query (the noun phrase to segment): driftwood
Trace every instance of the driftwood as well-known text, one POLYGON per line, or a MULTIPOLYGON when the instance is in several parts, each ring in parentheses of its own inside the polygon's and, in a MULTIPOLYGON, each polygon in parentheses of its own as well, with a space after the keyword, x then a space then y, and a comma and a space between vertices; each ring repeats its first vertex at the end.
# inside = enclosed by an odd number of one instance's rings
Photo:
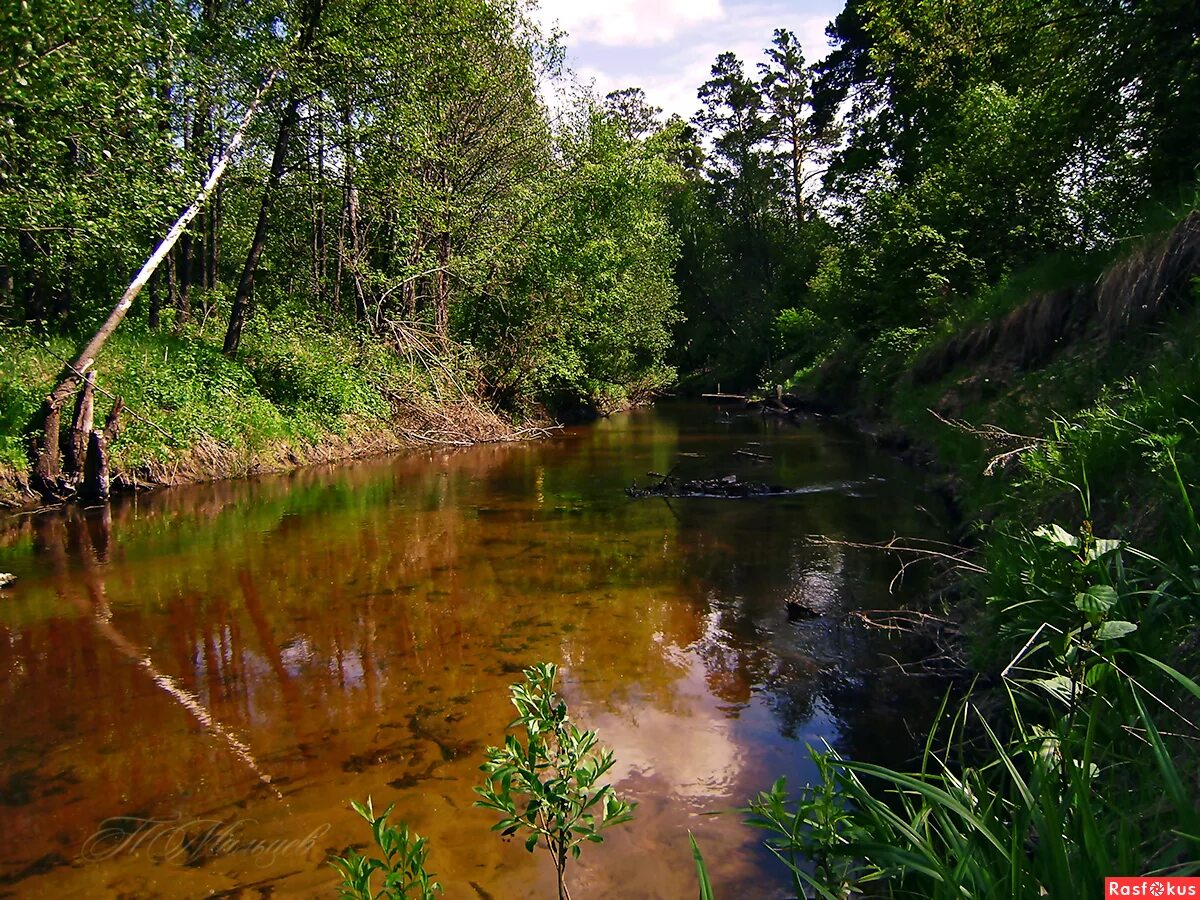
POLYGON ((643 488, 633 486, 626 488, 627 495, 634 498, 655 497, 707 497, 733 499, 761 496, 778 496, 798 493, 794 488, 751 481, 740 481, 735 474, 715 479, 687 480, 679 479, 669 474, 662 477, 658 484, 643 488))

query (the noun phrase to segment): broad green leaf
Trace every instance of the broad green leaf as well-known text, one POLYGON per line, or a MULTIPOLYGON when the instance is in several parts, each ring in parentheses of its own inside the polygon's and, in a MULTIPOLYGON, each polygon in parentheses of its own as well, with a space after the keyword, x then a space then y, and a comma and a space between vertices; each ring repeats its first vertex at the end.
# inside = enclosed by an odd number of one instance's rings
POLYGON ((1076 607, 1086 613, 1100 614, 1108 611, 1117 604, 1119 598, 1117 592, 1109 585, 1096 585, 1087 589, 1087 591, 1076 595, 1075 602, 1076 607))
POLYGON ((1127 635, 1137 630, 1137 625, 1127 621, 1116 620, 1103 623, 1096 631, 1096 637, 1101 640, 1109 640, 1118 639, 1127 635))
POLYGON ((1058 546, 1067 548, 1076 549, 1080 546, 1080 539, 1056 524, 1040 526, 1033 531, 1033 535, 1044 539, 1058 546))

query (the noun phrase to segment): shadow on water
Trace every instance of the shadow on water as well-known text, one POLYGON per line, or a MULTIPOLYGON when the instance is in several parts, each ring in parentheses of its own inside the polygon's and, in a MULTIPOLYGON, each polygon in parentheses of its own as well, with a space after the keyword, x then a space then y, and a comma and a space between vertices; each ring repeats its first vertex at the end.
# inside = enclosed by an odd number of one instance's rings
POLYGON ((678 896, 694 891, 686 831, 698 834, 719 891, 783 892, 787 882, 736 815, 701 815, 736 808, 782 773, 797 785, 813 774, 803 745, 826 741, 853 757, 900 763, 940 697, 939 685, 898 671, 911 648, 846 621, 849 610, 894 606, 922 589, 911 579, 889 595, 894 563, 882 554, 807 540, 810 534, 865 543, 902 535, 942 537, 936 502, 918 477, 852 434, 824 425, 789 426, 711 407, 678 404, 624 414, 537 444, 433 450, 280 476, 175 489, 121 500, 109 507, 13 517, 0 533, 0 569, 18 574, 17 588, 0 600, 0 894, 186 896, 226 892, 332 895, 335 878, 324 857, 364 837, 346 802, 372 793, 431 839, 431 864, 451 896, 547 896, 554 885, 550 865, 489 833, 490 816, 470 807, 483 747, 499 740, 508 721, 507 687, 528 663, 547 658, 563 665, 571 710, 616 750, 618 787, 640 804, 636 821, 584 856, 574 879, 581 895, 678 896), (700 479, 731 474, 806 490, 778 498, 627 498, 623 490, 653 471, 700 479))

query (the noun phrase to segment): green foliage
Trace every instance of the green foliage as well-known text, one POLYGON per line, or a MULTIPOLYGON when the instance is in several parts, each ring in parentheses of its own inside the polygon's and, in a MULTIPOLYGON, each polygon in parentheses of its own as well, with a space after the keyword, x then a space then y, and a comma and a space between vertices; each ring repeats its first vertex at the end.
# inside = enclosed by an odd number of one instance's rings
POLYGON ((689 831, 689 838, 692 849, 694 863, 696 868, 699 887, 699 900, 714 900, 714 894, 706 864, 694 836, 689 831))
POLYGON ((377 817, 370 796, 365 806, 352 800, 351 805, 355 812, 370 825, 374 842, 383 857, 364 857, 351 848, 345 856, 334 856, 329 863, 343 877, 338 896, 344 900, 400 900, 431 900, 443 890, 426 870, 428 849, 424 838, 410 832, 406 824, 392 825, 387 820, 393 809, 392 804, 377 817), (372 883, 377 872, 383 875, 379 890, 375 890, 372 883))
MULTIPOLYGON (((808 287, 831 232, 809 185, 832 136, 826 124, 816 122, 811 115, 810 74, 795 34, 778 28, 754 79, 748 75, 742 60, 730 52, 719 55, 698 94, 702 107, 693 119, 697 130, 686 135, 691 147, 685 185, 670 198, 671 222, 683 241, 676 273, 685 320, 677 327, 675 363, 697 385, 752 385, 761 373, 777 376, 779 357, 795 351, 783 346, 776 325, 779 314, 786 309, 813 309, 826 324, 834 322, 829 310, 816 307, 808 287)), ((798 348, 797 363, 811 361, 809 347, 798 348)))
MULTIPOLYGON (((120 439, 112 449, 113 467, 125 471, 174 459, 201 444, 211 453, 231 452, 242 459, 286 445, 312 445, 330 435, 377 429, 387 422, 391 406, 384 389, 395 390, 412 382, 415 376, 395 353, 374 340, 355 341, 341 336, 321 336, 297 327, 277 334, 254 329, 247 338, 245 356, 237 362, 226 358, 217 344, 193 332, 181 337, 134 328, 116 334, 106 349, 98 380, 97 417, 101 422, 111 406, 111 396, 123 396, 129 410, 120 439)), ((75 343, 65 336, 42 340, 26 329, 0 328, 0 461, 20 472, 26 463, 23 433, 75 343)))
POLYGON ((582 731, 568 719, 567 706, 553 689, 558 667, 548 662, 525 669, 525 682, 511 686, 512 702, 519 715, 509 727, 524 729, 525 743, 516 735, 508 734, 503 747, 489 748, 484 766, 485 783, 475 789, 481 798, 474 805, 499 813, 500 821, 492 828, 505 836, 520 834, 529 853, 540 845, 550 853, 556 870, 560 897, 566 897, 565 874, 568 858, 578 858, 585 842, 601 843, 603 830, 632 819, 634 805, 619 799, 609 784, 598 784, 615 762, 611 751, 598 749, 595 731, 582 731))
POLYGON ((863 374, 880 384, 887 384, 892 382, 904 372, 929 336, 924 329, 903 327, 883 331, 869 343, 863 355, 863 374))
POLYGON ((302 418, 317 414, 334 427, 346 416, 373 418, 384 422, 388 417, 389 406, 376 386, 400 368, 398 360, 372 351, 380 348, 376 342, 350 336, 321 334, 317 327, 301 322, 280 322, 276 320, 259 325, 245 343, 245 365, 251 372, 258 391, 287 415, 302 418))
POLYGON ((777 348, 782 354, 795 357, 799 361, 810 362, 829 347, 830 328, 810 309, 801 309, 789 308, 783 310, 777 315, 774 325, 774 336, 777 348))
POLYGON ((1160 659, 1176 644, 1176 628, 1191 627, 1189 609, 1200 592, 1195 575, 1117 542, 1050 525, 1020 536, 1024 566, 1017 572, 994 567, 988 577, 995 588, 1009 587, 989 603, 1001 625, 1002 646, 1018 648, 1000 672, 1001 714, 984 715, 985 701, 979 689, 943 722, 945 733, 930 735, 919 771, 906 772, 843 758, 833 752, 818 754, 820 779, 789 811, 780 784, 751 805, 752 822, 774 834, 773 846, 797 876, 825 897, 841 897, 879 882, 888 896, 957 897, 1066 896, 1117 871, 1188 875, 1200 871, 1200 820, 1181 773, 1195 771, 1197 732, 1189 711, 1200 696, 1200 685, 1160 659), (787 854, 801 853, 816 864, 811 876, 787 854), (1171 729, 1159 729, 1147 707, 1170 720, 1171 729))
MULTIPOLYGON (((677 244, 664 215, 665 194, 678 179, 673 128, 659 129, 654 111, 631 89, 608 112, 586 97, 557 125, 539 100, 538 81, 557 72, 563 52, 554 36, 543 36, 524 4, 509 2, 331 0, 316 4, 152 4, 92 11, 79 4, 19 5, 0 14, 3 122, 0 133, 0 268, 7 279, 0 301, 2 320, 80 339, 92 331, 207 173, 269 72, 279 71, 228 174, 142 295, 124 327, 171 328, 177 341, 155 335, 178 358, 194 340, 196 360, 154 371, 121 358, 98 361, 101 372, 124 368, 147 416, 193 411, 238 381, 254 419, 268 417, 262 399, 308 439, 343 429, 346 419, 389 418, 399 369, 364 333, 390 337, 394 327, 428 330, 436 336, 421 352, 426 366, 451 369, 465 344, 472 358, 471 391, 518 409, 614 408, 670 382, 674 373, 665 361, 676 316, 671 271, 677 244), (204 332, 250 308, 246 339, 226 345, 253 376, 253 386, 209 357, 204 332), (214 372, 214 385, 170 383, 205 370, 214 372)), ((224 440, 219 423, 185 417, 167 428, 182 450, 201 433, 224 440)), ((3 454, 15 461, 26 423, 5 422, 3 454)), ((28 383, 6 387, 5 409, 25 408, 28 383)), ((224 431, 247 430, 235 420, 224 431)))
POLYGON ((663 360, 670 345, 676 292, 670 277, 677 246, 663 214, 664 193, 677 176, 665 156, 670 149, 669 137, 655 135, 645 141, 628 139, 623 126, 586 101, 568 117, 555 137, 563 166, 541 190, 552 198, 527 222, 515 262, 518 272, 501 305, 486 294, 461 306, 455 320, 461 333, 485 357, 496 393, 510 402, 541 402, 560 412, 586 407, 607 411, 631 394, 660 387, 674 376, 663 360))
POLYGON ((817 779, 794 801, 788 796, 785 778, 778 779, 768 791, 760 793, 744 811, 746 823, 771 835, 766 844, 770 851, 791 871, 797 898, 806 896, 805 886, 809 886, 823 896, 843 897, 851 886, 851 865, 846 855, 846 848, 851 842, 865 838, 867 834, 855 821, 853 814, 840 790, 831 755, 819 753, 810 748, 810 755, 817 768, 817 779), (813 872, 807 871, 806 864, 811 864, 813 872))

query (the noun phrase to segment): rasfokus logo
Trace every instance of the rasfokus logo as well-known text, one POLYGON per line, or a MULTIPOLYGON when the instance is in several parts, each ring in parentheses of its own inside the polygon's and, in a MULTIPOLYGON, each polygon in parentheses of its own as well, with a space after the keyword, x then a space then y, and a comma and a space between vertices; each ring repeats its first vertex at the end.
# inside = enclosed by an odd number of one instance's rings
POLYGON ((1168 877, 1135 876, 1131 877, 1106 877, 1105 882, 1104 898, 1135 897, 1158 898, 1193 897, 1200 898, 1200 877, 1168 877))

